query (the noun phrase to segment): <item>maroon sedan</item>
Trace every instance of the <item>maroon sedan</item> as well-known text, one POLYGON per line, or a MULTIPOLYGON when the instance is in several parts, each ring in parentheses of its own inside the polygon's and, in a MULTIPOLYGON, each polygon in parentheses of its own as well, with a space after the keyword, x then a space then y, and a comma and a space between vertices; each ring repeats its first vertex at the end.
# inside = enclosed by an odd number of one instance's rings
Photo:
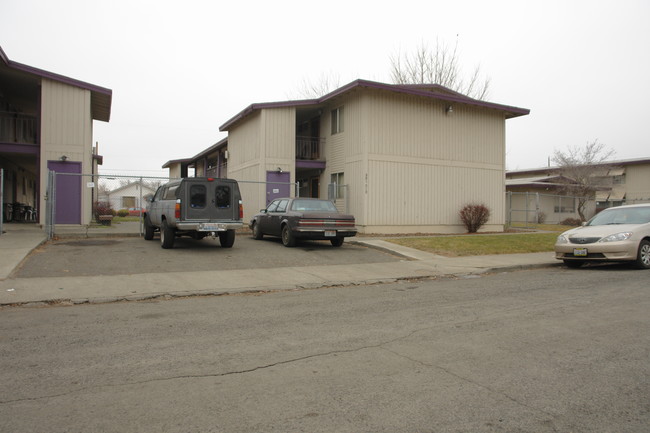
POLYGON ((262 239, 264 235, 281 237, 282 243, 288 247, 295 246, 297 239, 322 240, 329 240, 333 246, 338 247, 343 244, 345 237, 355 236, 357 232, 354 216, 340 213, 332 202, 328 200, 307 198, 280 198, 273 201, 252 218, 249 225, 255 239, 262 239))

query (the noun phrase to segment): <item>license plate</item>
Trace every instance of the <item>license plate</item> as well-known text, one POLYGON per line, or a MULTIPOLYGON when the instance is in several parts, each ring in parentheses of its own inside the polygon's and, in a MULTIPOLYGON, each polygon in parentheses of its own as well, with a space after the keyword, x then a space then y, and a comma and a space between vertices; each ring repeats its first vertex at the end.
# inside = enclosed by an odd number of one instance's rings
POLYGON ((325 237, 336 237, 336 232, 335 230, 333 231, 325 231, 325 234, 324 232, 325 237))
POLYGON ((224 231, 225 229, 224 225, 223 224, 213 223, 202 223, 199 227, 200 232, 201 231, 224 231))
POLYGON ((575 248, 573 254, 577 257, 586 257, 588 254, 588 252, 586 248, 575 248))

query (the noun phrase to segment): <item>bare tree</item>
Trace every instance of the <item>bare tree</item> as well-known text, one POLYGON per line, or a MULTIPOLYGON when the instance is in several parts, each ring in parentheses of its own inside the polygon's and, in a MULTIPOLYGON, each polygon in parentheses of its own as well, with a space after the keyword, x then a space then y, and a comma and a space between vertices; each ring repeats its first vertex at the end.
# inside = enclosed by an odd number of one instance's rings
POLYGON ((602 143, 596 140, 583 146, 571 146, 564 151, 559 150, 555 150, 552 160, 557 166, 561 175, 569 180, 563 189, 565 193, 578 197, 578 203, 577 210, 580 217, 584 222, 586 219, 584 213, 586 205, 591 195, 595 191, 607 187, 603 182, 604 175, 610 167, 607 162, 615 153, 614 149, 609 149, 602 143))
POLYGON ((476 66, 472 74, 468 78, 463 78, 458 52, 458 40, 451 48, 437 39, 435 47, 431 48, 423 42, 413 53, 404 53, 400 52, 390 57, 391 65, 391 81, 396 84, 438 84, 473 98, 481 100, 485 99, 488 95, 490 79, 481 77, 480 66, 476 66))
POLYGON ((307 78, 304 78, 297 91, 297 97, 300 98, 310 99, 319 98, 336 89, 340 86, 340 76, 335 73, 332 72, 328 73, 321 73, 320 77, 317 80, 313 81, 307 78))

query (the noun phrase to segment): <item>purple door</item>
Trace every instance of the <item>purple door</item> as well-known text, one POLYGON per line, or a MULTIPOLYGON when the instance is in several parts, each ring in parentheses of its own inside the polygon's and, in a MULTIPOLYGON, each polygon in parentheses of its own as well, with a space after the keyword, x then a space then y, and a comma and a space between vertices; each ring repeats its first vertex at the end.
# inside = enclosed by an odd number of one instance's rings
POLYGON ((273 199, 284 197, 290 197, 291 185, 289 184, 290 180, 290 173, 286 172, 271 171, 267 171, 266 182, 266 194, 267 192, 266 202, 267 206, 273 199))
POLYGON ((48 161, 48 169, 56 172, 56 190, 55 195, 56 199, 55 218, 54 224, 81 224, 81 176, 73 175, 57 174, 60 173, 68 173, 81 174, 81 162, 76 162, 48 161))

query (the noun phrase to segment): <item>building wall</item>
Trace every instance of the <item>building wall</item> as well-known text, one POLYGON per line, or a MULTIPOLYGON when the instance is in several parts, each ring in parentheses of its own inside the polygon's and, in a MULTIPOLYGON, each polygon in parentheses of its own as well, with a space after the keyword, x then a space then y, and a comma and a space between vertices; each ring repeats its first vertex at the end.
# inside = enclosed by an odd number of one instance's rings
POLYGON ((625 168, 625 180, 626 200, 629 204, 633 201, 644 202, 650 202, 650 164, 637 164, 633 165, 627 165, 625 168))
POLYGON ((267 171, 276 171, 278 167, 287 172, 291 172, 291 182, 295 182, 295 111, 293 107, 283 108, 263 109, 246 118, 243 122, 234 126, 229 132, 228 137, 229 156, 228 165, 228 176, 239 181, 244 205, 244 219, 247 220, 260 209, 266 207, 266 175, 267 171))
MULTIPOLYGON (((92 136, 91 95, 90 91, 71 86, 43 78, 41 85, 41 148, 40 171, 42 173, 40 191, 46 191, 47 177, 47 160, 58 160, 63 155, 67 156, 68 160, 82 163, 82 173, 90 173, 92 168, 92 136)), ((85 188, 85 182, 82 182, 82 197, 81 224, 90 224, 92 203, 91 188, 85 188)), ((39 209, 45 209, 45 200, 41 193, 39 209)), ((40 223, 44 224, 44 212, 39 212, 40 223)))
POLYGON ((180 178, 181 176, 181 164, 179 163, 174 163, 169 166, 169 178, 171 179, 180 178))
MULTIPOLYGON (((428 231, 452 233, 466 231, 457 214, 463 206, 470 203, 483 203, 490 208, 492 216, 482 230, 501 230, 505 222, 504 174, 505 162, 505 120, 501 112, 456 106, 452 116, 445 115, 446 103, 401 95, 392 95, 380 92, 365 92, 356 94, 342 102, 344 106, 344 132, 327 138, 327 166, 325 183, 329 183, 329 174, 343 170, 349 189, 349 212, 354 214, 360 229, 365 232, 384 233, 402 233, 428 231)), ((326 115, 324 131, 330 133, 329 115, 326 115)))

